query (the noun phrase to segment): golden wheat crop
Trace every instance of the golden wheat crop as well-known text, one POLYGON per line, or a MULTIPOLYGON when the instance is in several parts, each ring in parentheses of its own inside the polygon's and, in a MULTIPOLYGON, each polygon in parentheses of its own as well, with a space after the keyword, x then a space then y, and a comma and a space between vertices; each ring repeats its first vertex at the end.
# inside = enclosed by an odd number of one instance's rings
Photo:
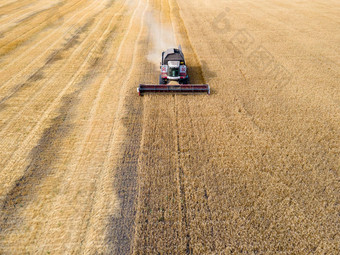
POLYGON ((151 0, 52 0, 2 0, 0 4, 0 254, 266 254, 339 254, 340 204, 340 122, 339 1, 293 1, 151 0), (157 83, 161 50, 181 43, 186 58, 192 83, 210 83, 212 95, 147 95, 139 98, 135 88, 140 83, 157 83))

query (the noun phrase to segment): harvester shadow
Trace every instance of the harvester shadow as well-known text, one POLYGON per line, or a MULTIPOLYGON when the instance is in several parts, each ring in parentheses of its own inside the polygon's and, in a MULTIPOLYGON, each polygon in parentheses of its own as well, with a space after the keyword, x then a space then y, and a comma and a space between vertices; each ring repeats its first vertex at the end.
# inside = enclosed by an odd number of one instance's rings
POLYGON ((202 61, 202 66, 189 66, 188 69, 188 74, 190 79, 190 83, 193 84, 204 84, 208 82, 208 80, 217 76, 216 73, 210 70, 209 69, 207 63, 204 61, 202 61), (204 69, 204 74, 203 72, 204 69))
POLYGON ((204 77, 209 80, 210 78, 214 78, 217 77, 217 74, 209 69, 207 62, 203 60, 202 62, 201 60, 202 65, 201 66, 201 70, 204 70, 204 77))
POLYGON ((190 66, 189 64, 188 69, 188 74, 190 82, 190 84, 205 84, 206 82, 203 75, 202 71, 202 67, 200 66, 190 66))
MULTIPOLYGON (((217 77, 217 74, 209 69, 207 64, 206 61, 201 61, 202 65, 200 66, 189 66, 188 70, 188 74, 190 79, 190 84, 209 84, 209 80, 210 80, 215 77, 217 77), (203 72, 202 70, 204 70, 204 74, 203 72)), ((216 94, 216 91, 210 87, 210 95, 215 94, 216 94)))

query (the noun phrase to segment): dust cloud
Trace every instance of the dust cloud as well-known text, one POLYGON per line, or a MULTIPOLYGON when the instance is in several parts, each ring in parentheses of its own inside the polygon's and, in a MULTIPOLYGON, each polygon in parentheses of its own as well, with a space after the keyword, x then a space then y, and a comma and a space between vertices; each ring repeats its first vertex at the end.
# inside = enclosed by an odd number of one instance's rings
POLYGON ((170 48, 177 47, 175 36, 173 29, 170 25, 162 24, 157 20, 155 18, 153 12, 148 12, 146 18, 146 24, 148 28, 149 32, 149 37, 151 41, 151 47, 149 51, 147 56, 147 60, 155 65, 155 68, 159 69, 159 65, 161 61, 161 56, 162 52, 170 48))

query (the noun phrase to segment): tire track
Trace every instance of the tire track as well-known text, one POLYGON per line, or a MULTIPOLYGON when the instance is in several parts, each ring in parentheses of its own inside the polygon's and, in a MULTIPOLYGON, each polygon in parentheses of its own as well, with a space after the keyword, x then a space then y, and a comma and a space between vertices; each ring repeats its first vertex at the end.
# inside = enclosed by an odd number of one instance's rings
MULTIPOLYGON (((178 109, 183 109, 183 106, 178 106, 179 104, 182 105, 190 106, 190 101, 187 98, 176 102, 176 98, 179 99, 175 94, 175 100, 176 122, 179 165, 178 177, 179 181, 178 185, 179 187, 179 192, 181 195, 183 201, 181 205, 183 218, 186 227, 184 233, 187 231, 186 236, 186 254, 193 254, 195 249, 194 244, 193 247, 190 246, 191 234, 189 230, 191 224, 188 219, 192 219, 192 217, 187 215, 187 206, 191 207, 190 206, 190 202, 186 201, 185 186, 181 179, 181 175, 186 176, 183 169, 181 169, 181 151, 180 146, 181 140, 181 136, 178 130, 180 130, 179 126, 179 122, 181 118, 178 117, 178 109)), ((170 0, 172 8, 171 9, 171 18, 175 20, 175 24, 179 27, 179 31, 181 31, 179 37, 183 39, 189 51, 194 54, 189 54, 189 60, 194 60, 189 64, 194 65, 194 70, 192 70, 192 67, 189 67, 189 74, 190 78, 194 78, 195 82, 192 83, 206 83, 206 82, 202 68, 202 64, 200 62, 197 54, 191 43, 186 27, 179 11, 180 10, 178 4, 176 0, 170 0)), ((206 185, 203 184, 203 188, 204 192, 202 205, 211 223, 213 218, 211 208, 209 204, 209 193, 206 185)), ((196 137, 200 137, 197 132, 197 130, 204 130, 204 127, 195 127, 192 121, 192 118, 190 118, 191 127, 185 124, 187 130, 190 130, 196 134, 196 137)), ((211 252, 216 252, 216 247, 215 240, 211 239, 207 235, 210 241, 206 248, 209 248, 211 252)), ((214 236, 214 229, 212 225, 209 235, 214 236)), ((204 176, 204 183, 208 183, 206 173, 204 176)), ((191 117, 193 116, 190 112, 190 107, 188 108, 189 114, 187 115, 191 117)), ((207 141, 201 141, 198 143, 207 144, 207 141)), ((191 211, 195 208, 190 208, 191 211)), ((196 240, 195 236, 192 237, 196 240)), ((185 120, 188 117, 184 117, 185 120)), ((201 206, 199 210, 202 210, 201 206)), ((196 249, 195 253, 198 251, 196 249)))
MULTIPOLYGON (((181 233, 181 238, 182 246, 185 247, 185 254, 193 254, 193 251, 191 247, 191 238, 189 228, 190 224, 187 215, 187 205, 185 187, 184 180, 185 176, 181 164, 181 150, 179 129, 178 108, 177 96, 174 94, 174 103, 173 103, 175 118, 175 131, 174 129, 176 140, 175 150, 177 153, 176 162, 177 184, 177 190, 179 198, 178 200, 179 206, 178 204, 179 213, 181 221, 180 229, 181 233)), ((170 20, 174 33, 176 33, 177 40, 181 40, 181 44, 186 43, 181 46, 187 47, 188 45, 190 50, 193 50, 190 42, 188 37, 186 29, 182 21, 180 26, 181 30, 175 30, 175 24, 173 20, 175 15, 177 22, 179 18, 180 20, 179 11, 172 6, 168 0, 167 4, 169 7, 169 16, 170 20)), ((194 73, 190 72, 190 68, 188 68, 189 77, 193 77, 194 73)), ((191 57, 186 54, 186 58, 187 62, 191 60, 191 57)), ((196 59, 197 63, 197 56, 195 55, 196 59)))
POLYGON ((187 205, 185 188, 184 179, 185 177, 181 162, 181 150, 180 137, 179 128, 178 107, 178 103, 176 99, 176 95, 174 95, 174 110, 176 122, 174 131, 176 134, 176 146, 175 150, 177 151, 177 160, 176 164, 177 180, 177 185, 178 195, 180 199, 178 200, 181 218, 181 224, 182 238, 183 246, 186 247, 185 254, 193 254, 193 250, 191 247, 191 238, 189 229, 190 223, 187 214, 187 205))
MULTIPOLYGON (((190 249, 187 244, 186 229, 183 216, 181 191, 182 185, 179 186, 178 169, 177 137, 176 128, 176 114, 174 102, 174 96, 154 95, 150 96, 146 95, 143 98, 144 115, 138 168, 138 204, 136 218, 134 249, 134 254, 186 254, 190 249)), ((154 17, 155 22, 159 21, 160 38, 165 29, 167 33, 172 33, 164 28, 164 24, 171 24, 169 16, 170 10, 166 1, 159 1, 155 0, 151 6, 155 9, 151 13, 159 13, 159 17, 154 17)), ((153 69, 149 71, 148 79, 157 74, 153 69)), ((151 27, 148 34, 154 32, 151 27)), ((150 44, 155 43, 152 39, 150 44)))
MULTIPOLYGON (((176 118, 173 104, 174 100, 173 96, 165 95, 145 95, 142 100, 144 105, 144 110, 143 129, 138 169, 138 209, 136 219, 136 224, 134 250, 134 254, 186 254, 186 236, 182 233, 185 227, 182 216, 181 204, 178 190, 177 165, 176 127, 176 118)), ((152 63, 150 70, 154 70, 152 63)))
MULTIPOLYGON (((188 196, 185 191, 185 176, 187 176, 184 171, 181 161, 181 138, 180 131, 179 122, 181 118, 178 115, 179 109, 183 109, 183 105, 190 106, 190 100, 180 98, 176 94, 174 97, 174 110, 176 114, 176 126, 177 142, 178 164, 177 170, 178 176, 178 192, 181 199, 180 205, 183 224, 184 241, 186 248, 186 254, 194 254, 194 245, 191 245, 191 238, 192 240, 190 223, 191 215, 188 216, 187 209, 188 205, 190 207, 190 202, 186 201, 186 196, 188 196)), ((178 28, 179 36, 181 39, 181 44, 184 40, 184 46, 187 51, 186 55, 189 60, 189 73, 192 83, 206 83, 202 68, 202 65, 199 60, 198 56, 191 43, 186 27, 179 11, 180 10, 176 0, 170 0, 171 11, 170 16, 172 20, 172 24, 178 28)), ((207 214, 208 218, 212 221, 212 214, 209 202, 209 196, 206 185, 203 185, 204 192, 203 201, 205 201, 203 207, 207 214)), ((196 128, 193 124, 191 118, 191 128, 187 124, 185 129, 190 130, 197 135, 197 130, 204 130, 204 128, 196 128)), ((208 244, 211 251, 215 251, 216 246, 214 240, 211 240, 212 242, 208 244)), ((213 235, 214 231, 213 226, 210 233, 213 235)), ((190 113, 190 107, 187 109, 190 113)), ((205 184, 207 179, 205 175, 205 184)), ((195 235, 193 239, 196 239, 195 235)))
MULTIPOLYGON (((189 76, 192 83, 205 84, 206 82, 202 70, 202 66, 196 53, 189 38, 188 33, 180 13, 178 4, 176 0, 167 0, 168 4, 170 8, 169 12, 171 23, 173 27, 173 31, 176 31, 178 39, 181 43, 186 53, 186 58, 189 66, 188 71, 189 76)), ((176 118, 176 124, 175 128, 176 136, 177 165, 177 178, 178 194, 180 198, 179 205, 180 213, 182 221, 181 225, 182 229, 182 240, 184 247, 186 247, 185 254, 193 254, 193 249, 191 244, 190 223, 187 213, 187 204, 185 188, 185 177, 184 170, 181 163, 181 145, 178 113, 179 109, 177 95, 174 95, 174 110, 176 118)))

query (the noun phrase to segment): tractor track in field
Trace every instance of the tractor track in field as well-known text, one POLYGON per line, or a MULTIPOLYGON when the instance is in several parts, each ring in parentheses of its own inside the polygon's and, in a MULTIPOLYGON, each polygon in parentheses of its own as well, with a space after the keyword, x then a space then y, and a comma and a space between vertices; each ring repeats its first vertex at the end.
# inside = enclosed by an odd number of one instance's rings
MULTIPOLYGON (((184 251, 185 249, 179 246, 186 246, 182 241, 182 234, 181 229, 177 227, 166 233, 166 226, 169 224, 177 224, 173 218, 171 223, 167 221, 165 213, 171 212, 171 217, 176 218, 180 211, 178 202, 173 201, 172 196, 178 197, 178 193, 176 186, 176 169, 166 165, 170 164, 175 167, 176 156, 175 145, 171 146, 170 152, 166 142, 175 143, 175 135, 173 129, 169 130, 168 135, 164 135, 158 142, 156 138, 159 131, 159 127, 168 128, 167 124, 171 126, 176 123, 169 121, 175 119, 172 105, 174 99, 169 100, 164 98, 164 102, 169 108, 159 105, 157 98, 153 98, 146 95, 143 104, 144 111, 142 136, 141 139, 141 151, 139 156, 138 171, 138 197, 133 254, 159 254, 163 250, 159 248, 165 245, 164 254, 168 254, 179 250, 184 251), (156 199, 169 199, 169 204, 162 206, 156 199), (163 183, 162 191, 157 193, 155 183, 163 183), (164 167, 158 166, 156 162, 163 162, 164 167), (164 141, 164 150, 161 149, 161 141, 164 141), (166 182, 170 179, 172 180, 173 186, 166 182), (157 237, 157 232, 159 233, 158 238, 159 243, 155 244, 157 237), (157 110, 158 108, 163 109, 163 115, 161 110, 157 110), (165 116, 170 118, 168 122, 165 116), (151 117, 153 121, 147 121, 151 117), (148 154, 145 148, 149 148, 148 154)), ((167 6, 167 1, 150 1, 151 11, 148 13, 155 14, 160 10, 159 15, 150 17, 155 21, 159 20, 161 23, 156 25, 157 29, 163 30, 163 21, 167 27, 168 21, 168 17, 163 13, 167 6)), ((149 48, 153 48, 155 43, 154 37, 150 34, 154 31, 149 26, 149 48)), ((153 68, 151 74, 146 80, 150 83, 157 75, 153 68)), ((141 81, 145 80, 141 77, 141 81)), ((153 66, 154 63, 149 63, 153 66)))
POLYGON ((179 202, 179 213, 182 219, 181 226, 182 230, 182 236, 186 254, 194 254, 190 244, 191 240, 189 228, 190 224, 187 214, 187 204, 185 186, 185 179, 184 181, 185 175, 182 167, 181 160, 181 148, 180 139, 179 126, 178 107, 176 98, 176 94, 174 97, 174 104, 175 126, 175 130, 174 130, 176 138, 176 142, 177 160, 176 164, 177 166, 176 173, 177 171, 177 187, 179 199, 178 204, 179 202))
MULTIPOLYGON (((179 204, 180 214, 182 218, 182 226, 183 236, 185 245, 185 250, 186 254, 193 254, 193 250, 191 242, 190 225, 190 221, 188 217, 187 209, 188 203, 186 197, 185 184, 185 180, 186 176, 181 162, 181 143, 180 138, 179 115, 178 99, 176 95, 174 97, 174 108, 176 121, 175 126, 176 131, 177 169, 177 176, 178 194, 180 198, 179 204)), ((188 72, 190 77, 194 77, 194 79, 191 79, 191 83, 205 84, 206 83, 205 79, 203 75, 202 66, 194 49, 191 42, 185 25, 180 13, 180 9, 176 0, 168 0, 168 4, 170 7, 170 15, 171 23, 173 27, 174 31, 178 31, 180 39, 179 39, 186 50, 186 56, 188 64, 190 67, 188 72), (178 28, 176 29, 174 28, 174 24, 178 28)))
MULTIPOLYGON (((156 201, 149 199, 147 194, 140 194, 139 200, 139 207, 141 212, 137 214, 138 224, 136 234, 138 237, 145 236, 143 240, 138 239, 136 245, 136 254, 153 252, 156 253, 161 251, 159 246, 154 243, 157 236, 154 232, 153 226, 159 226, 159 230, 168 231, 166 225, 175 223, 168 220, 164 213, 170 213, 169 218, 178 216, 179 224, 170 231, 169 236, 164 236, 164 252, 171 250, 171 246, 167 246, 166 240, 176 246, 175 251, 172 247, 172 251, 188 254, 193 254, 192 239, 190 233, 190 220, 188 217, 186 186, 186 177, 181 160, 181 142, 179 124, 181 120, 178 115, 181 110, 178 106, 178 101, 180 97, 175 95, 170 103, 172 112, 170 115, 173 120, 173 129, 171 133, 173 137, 174 146, 170 149, 174 151, 173 157, 174 165, 173 173, 166 172, 166 169, 160 169, 149 177, 153 180, 147 180, 148 174, 141 173, 140 181, 142 182, 141 192, 151 192, 155 188, 153 182, 157 178, 163 178, 163 176, 159 176, 159 171, 163 172, 165 178, 174 178, 174 195, 171 188, 160 195, 168 197, 170 194, 177 197, 177 204, 158 208, 153 205, 156 201), (157 219, 149 219, 151 213, 157 219), (174 235, 174 239, 170 241, 171 236, 170 233, 174 235), (155 216, 162 211, 162 216, 155 216), (172 209, 177 210, 174 216, 172 209), (150 228, 147 224, 151 224, 150 228), (156 210, 155 215, 153 210, 156 210)), ((174 7, 174 3, 160 1, 160 7, 155 3, 155 8, 160 8, 165 20, 166 25, 168 20, 172 26, 174 31, 181 30, 178 35, 183 48, 186 52, 186 60, 190 68, 189 72, 194 82, 201 83, 205 82, 202 72, 202 68, 194 51, 188 36, 183 27, 183 21, 178 18, 179 10, 174 7)), ((154 168, 153 160, 158 160, 151 155, 149 157, 143 156, 141 160, 151 160, 149 167, 154 168)), ((161 107, 156 99, 156 95, 154 105, 148 104, 144 107, 161 107)), ((149 138, 143 142, 143 147, 151 142, 157 143, 149 138)), ((154 135, 159 137, 161 130, 156 130, 154 135)), ((159 233, 158 237, 162 239, 162 234, 159 233)), ((139 171, 149 171, 143 168, 139 171)), ((141 162, 142 166, 146 163, 141 162)), ((147 112, 147 116, 151 113, 147 112)))

